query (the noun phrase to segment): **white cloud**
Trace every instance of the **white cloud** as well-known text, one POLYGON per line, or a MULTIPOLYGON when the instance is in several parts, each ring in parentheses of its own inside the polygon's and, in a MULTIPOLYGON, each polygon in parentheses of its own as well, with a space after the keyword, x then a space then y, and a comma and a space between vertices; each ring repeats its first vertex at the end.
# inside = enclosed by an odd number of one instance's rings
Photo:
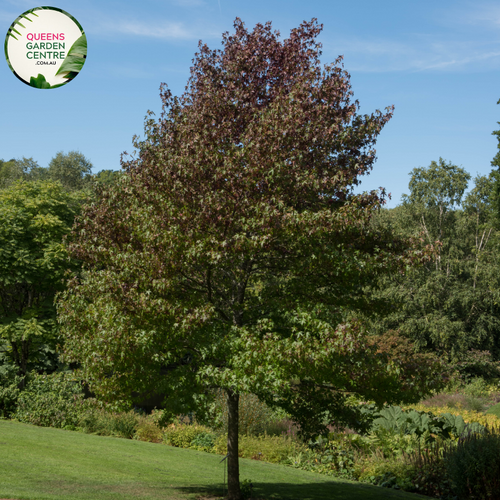
POLYGON ((205 40, 215 37, 220 37, 218 30, 212 29, 205 23, 201 27, 199 23, 192 23, 188 24, 183 22, 167 21, 156 20, 156 21, 146 21, 122 18, 123 19, 117 19, 112 22, 101 22, 97 24, 86 24, 86 31, 95 33, 101 36, 117 35, 121 34, 129 36, 167 40, 197 40, 201 39, 205 40))
POLYGON ((129 66, 124 67, 122 66, 109 66, 108 64, 104 71, 111 76, 115 78, 138 79, 148 79, 155 76, 153 72, 145 70, 139 67, 129 66))
POLYGON ((476 4, 472 4, 472 7, 468 11, 463 13, 460 17, 460 21, 465 24, 482 25, 482 26, 487 25, 500 26, 500 5, 496 4, 488 3, 480 5, 476 4))
POLYGON ((351 71, 381 72, 410 71, 460 71, 500 69, 500 3, 489 0, 457 0, 437 4, 428 12, 420 32, 402 32, 396 29, 393 35, 387 33, 383 36, 338 36, 334 35, 325 45, 330 57, 343 53, 351 71))
POLYGON ((172 0, 172 3, 176 5, 184 7, 188 7, 206 5, 206 2, 202 0, 172 0))
POLYGON ((112 31, 129 35, 135 35, 153 38, 168 39, 188 39, 193 38, 194 35, 192 31, 186 28, 183 23, 177 22, 179 23, 165 21, 165 22, 153 24, 139 21, 123 20, 112 24, 106 28, 108 32, 112 31))
POLYGON ((343 38, 337 42, 330 41, 324 43, 325 49, 329 56, 344 55, 350 71, 380 72, 441 70, 446 71, 460 71, 466 68, 485 69, 500 67, 500 41, 469 41, 459 40, 451 34, 447 37, 427 35, 414 35, 403 41, 384 39, 353 38, 349 39, 343 38))

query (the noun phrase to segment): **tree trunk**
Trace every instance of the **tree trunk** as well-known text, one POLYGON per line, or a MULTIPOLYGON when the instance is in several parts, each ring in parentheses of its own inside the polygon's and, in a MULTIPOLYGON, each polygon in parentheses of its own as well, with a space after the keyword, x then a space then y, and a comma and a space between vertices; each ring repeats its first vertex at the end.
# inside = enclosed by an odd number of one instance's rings
POLYGON ((241 494, 239 480, 238 442, 239 422, 238 405, 239 407, 239 395, 231 390, 227 389, 228 421, 228 439, 227 443, 228 455, 227 459, 228 477, 228 500, 241 500, 241 494))

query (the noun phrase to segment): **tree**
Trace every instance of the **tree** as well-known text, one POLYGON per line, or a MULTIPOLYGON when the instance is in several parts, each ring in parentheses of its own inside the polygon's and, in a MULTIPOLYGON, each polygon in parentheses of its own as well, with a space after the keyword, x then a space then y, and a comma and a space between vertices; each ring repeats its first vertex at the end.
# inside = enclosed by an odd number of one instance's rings
POLYGON ((500 270, 498 259, 498 234, 494 227, 491 197, 494 180, 493 175, 475 177, 473 188, 464 196, 470 174, 440 158, 439 164, 432 162, 430 166, 413 170, 410 185, 410 195, 403 197, 403 203, 394 209, 381 211, 374 222, 403 237, 423 235, 429 243, 437 241, 434 259, 423 266, 406 270, 403 274, 396 273, 382 277, 375 295, 392 304, 392 312, 377 319, 371 324, 376 332, 396 329, 412 340, 420 350, 434 352, 453 363, 462 363, 475 350, 490 351, 497 360, 500 355, 500 312, 499 308, 500 270))
POLYGON ((110 186, 117 182, 119 178, 122 174, 122 172, 108 169, 109 170, 102 170, 93 176, 93 179, 96 185, 101 187, 110 186))
POLYGON ((86 209, 73 232, 70 254, 86 263, 83 274, 71 280, 57 307, 66 342, 65 360, 79 362, 92 390, 102 398, 127 401, 154 392, 168 394, 167 408, 171 413, 194 411, 201 414, 213 388, 222 388, 228 396, 228 498, 240 499, 238 459, 238 394, 253 393, 270 405, 283 407, 299 422, 304 436, 321 434, 331 422, 355 424, 360 411, 349 403, 349 395, 358 394, 382 404, 386 401, 410 401, 442 383, 428 373, 439 368, 431 358, 414 356, 410 348, 402 348, 398 356, 391 356, 395 338, 391 333, 382 343, 368 335, 356 317, 360 310, 376 311, 378 303, 367 299, 362 288, 382 274, 423 258, 406 240, 392 238, 384 231, 370 231, 369 219, 385 198, 382 191, 353 195, 353 188, 375 163, 374 140, 391 116, 392 110, 361 116, 352 100, 348 74, 341 68, 341 59, 320 68, 320 45, 314 41, 321 30, 316 21, 305 22, 281 42, 269 23, 257 26, 250 33, 237 18, 234 35, 223 34, 224 51, 212 51, 200 42, 185 94, 177 99, 162 85, 163 113, 159 120, 146 119, 144 141, 134 140, 139 156, 123 163, 125 174, 86 209))
POLYGON ((22 177, 22 170, 18 168, 18 166, 15 159, 11 159, 10 161, 6 161, 0 160, 0 189, 3 189, 9 186, 22 177))
MULTIPOLYGON (((492 135, 496 136, 498 142, 497 146, 498 150, 496 154, 490 164, 497 169, 493 170, 491 174, 495 180, 491 194, 492 203, 496 218, 497 225, 500 220, 500 130, 492 131, 492 135)), ((496 102, 500 105, 500 100, 496 102)), ((500 125, 500 121, 496 123, 500 125)))
POLYGON ((41 167, 32 157, 28 158, 24 157, 16 159, 12 159, 7 162, 0 160, 0 189, 7 188, 19 180, 30 181, 36 181, 53 180, 61 183, 64 189, 72 191, 85 189, 92 186, 91 179, 94 179, 96 185, 109 184, 121 173, 110 170, 104 170, 92 177, 92 165, 81 152, 71 151, 67 154, 59 151, 51 161, 48 167, 41 167))
POLYGON ((64 235, 69 233, 79 206, 79 197, 65 192, 59 183, 45 182, 20 182, 0 192, 0 347, 15 366, 19 376, 24 377, 29 369, 54 369, 57 362, 55 347, 58 340, 54 301, 55 294, 63 289, 63 276, 67 269, 75 268, 75 264, 68 260, 68 255, 62 241, 64 235))
POLYGON ((24 157, 23 158, 15 160, 18 167, 23 173, 23 179, 27 181, 34 181, 49 180, 50 176, 47 168, 41 167, 32 157, 28 158, 24 157))
POLYGON ((53 180, 60 181, 64 188, 70 190, 80 190, 87 186, 90 181, 93 167, 90 161, 81 153, 77 151, 71 151, 65 154, 60 150, 50 162, 48 168, 48 175, 53 180))
MULTIPOLYGON (((454 226, 446 220, 453 216, 452 207, 460 205, 469 180, 471 176, 464 169, 450 163, 446 163, 441 157, 438 164, 434 160, 428 168, 417 167, 412 170, 410 184, 409 182, 410 195, 402 195, 402 203, 410 207, 414 217, 418 218, 422 230, 430 245, 437 240, 441 242, 449 236, 445 234, 447 227, 454 226)), ((435 263, 438 268, 441 264, 441 252, 437 252, 435 263)))
POLYGON ((8 162, 0 161, 0 190, 9 187, 19 180, 31 181, 44 180, 48 180, 49 178, 48 169, 42 167, 31 157, 29 158, 24 157, 16 159, 12 159, 8 162))

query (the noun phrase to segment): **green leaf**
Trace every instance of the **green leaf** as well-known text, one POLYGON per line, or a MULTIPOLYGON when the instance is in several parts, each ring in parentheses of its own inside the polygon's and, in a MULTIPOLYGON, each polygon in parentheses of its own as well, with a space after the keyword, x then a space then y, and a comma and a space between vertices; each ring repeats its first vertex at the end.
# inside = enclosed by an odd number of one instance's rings
POLYGON ((75 55, 79 54, 83 56, 87 56, 87 43, 86 36, 84 33, 81 37, 76 40, 70 49, 68 53, 68 55, 75 55))
MULTIPOLYGON (((65 73, 74 73, 71 77, 75 77, 84 65, 87 52, 87 43, 85 34, 84 34, 74 42, 62 64, 56 74, 57 75, 65 73)), ((70 75, 66 75, 67 78, 70 75)))
POLYGON ((50 84, 46 81, 44 75, 40 74, 39 73, 37 77, 31 77, 30 80, 30 86, 37 88, 43 89, 47 89, 51 88, 50 84))

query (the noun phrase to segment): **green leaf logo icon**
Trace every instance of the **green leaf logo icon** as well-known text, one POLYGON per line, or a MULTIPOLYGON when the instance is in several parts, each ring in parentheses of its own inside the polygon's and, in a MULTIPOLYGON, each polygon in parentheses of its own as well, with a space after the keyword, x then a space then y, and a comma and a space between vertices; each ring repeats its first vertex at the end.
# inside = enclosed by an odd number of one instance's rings
POLYGON ((66 74, 65 76, 70 79, 75 77, 83 67, 87 53, 87 42, 85 34, 74 42, 69 51, 61 66, 55 75, 62 74, 66 74))

